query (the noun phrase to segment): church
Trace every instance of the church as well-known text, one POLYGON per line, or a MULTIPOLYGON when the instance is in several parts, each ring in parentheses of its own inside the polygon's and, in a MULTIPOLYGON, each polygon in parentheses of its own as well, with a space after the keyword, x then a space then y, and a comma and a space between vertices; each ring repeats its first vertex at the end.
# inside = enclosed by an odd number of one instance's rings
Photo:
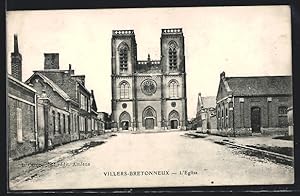
POLYGON ((137 45, 134 30, 113 30, 111 42, 112 54, 111 62, 112 70, 111 78, 112 90, 112 122, 115 129, 122 131, 143 131, 178 130, 185 130, 187 121, 186 75, 185 70, 184 38, 182 28, 173 28, 171 29, 161 29, 160 50, 161 54, 159 60, 151 60, 149 54, 147 60, 137 60, 137 45))

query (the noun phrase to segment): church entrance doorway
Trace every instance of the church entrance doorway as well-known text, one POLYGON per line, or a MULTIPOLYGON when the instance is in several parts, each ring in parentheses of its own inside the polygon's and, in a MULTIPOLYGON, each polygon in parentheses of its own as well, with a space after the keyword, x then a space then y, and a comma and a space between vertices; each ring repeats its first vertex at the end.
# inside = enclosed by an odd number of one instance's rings
POLYGON ((131 120, 130 116, 128 112, 125 111, 121 113, 119 119, 119 128, 122 130, 129 130, 131 120))
POLYGON ((128 130, 129 126, 129 122, 127 121, 123 121, 122 124, 122 130, 128 130))
POLYGON ((179 127, 179 121, 180 117, 178 112, 174 110, 172 110, 169 114, 169 119, 168 128, 171 129, 178 129, 179 127))
POLYGON ((146 130, 154 129, 157 125, 156 118, 157 120, 156 115, 156 111, 150 106, 148 106, 148 108, 147 106, 143 112, 143 128, 144 126, 146 130))
POLYGON ((145 129, 149 130, 150 129, 154 129, 154 118, 146 118, 145 121, 145 129))
POLYGON ((261 111, 259 107, 254 107, 252 108, 251 109, 251 124, 252 132, 255 133, 260 133, 261 129, 260 131, 261 127, 261 111))
POLYGON ((178 129, 178 120, 177 119, 175 120, 171 120, 171 129, 178 129))

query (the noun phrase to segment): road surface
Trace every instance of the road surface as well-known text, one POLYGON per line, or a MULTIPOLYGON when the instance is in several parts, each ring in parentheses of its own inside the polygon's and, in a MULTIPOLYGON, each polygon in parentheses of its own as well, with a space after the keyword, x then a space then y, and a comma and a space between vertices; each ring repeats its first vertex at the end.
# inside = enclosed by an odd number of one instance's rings
POLYGON ((275 163, 241 154, 238 154, 228 147, 217 144, 202 138, 195 139, 187 137, 183 137, 183 132, 169 132, 165 133, 144 133, 138 134, 120 133, 103 144, 90 149, 65 160, 45 171, 40 173, 30 180, 26 181, 11 188, 12 190, 57 189, 107 188, 156 187, 191 186, 230 185, 252 185, 275 184, 288 184, 293 183, 293 168, 289 166, 275 163))

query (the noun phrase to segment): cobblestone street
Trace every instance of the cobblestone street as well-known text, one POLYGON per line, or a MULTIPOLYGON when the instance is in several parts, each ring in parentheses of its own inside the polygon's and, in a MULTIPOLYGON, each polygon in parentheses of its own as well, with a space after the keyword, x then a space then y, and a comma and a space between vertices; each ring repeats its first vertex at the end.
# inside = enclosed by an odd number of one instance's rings
POLYGON ((66 158, 56 164, 51 165, 51 169, 38 172, 34 177, 21 183, 11 185, 11 190, 50 189, 68 189, 97 188, 148 187, 152 186, 157 187, 188 186, 233 185, 285 184, 293 183, 293 167, 273 162, 259 158, 236 153, 236 151, 227 147, 202 138, 195 138, 183 137, 184 132, 165 132, 163 133, 142 133, 138 134, 122 133, 117 133, 117 136, 112 137, 103 144, 66 158))

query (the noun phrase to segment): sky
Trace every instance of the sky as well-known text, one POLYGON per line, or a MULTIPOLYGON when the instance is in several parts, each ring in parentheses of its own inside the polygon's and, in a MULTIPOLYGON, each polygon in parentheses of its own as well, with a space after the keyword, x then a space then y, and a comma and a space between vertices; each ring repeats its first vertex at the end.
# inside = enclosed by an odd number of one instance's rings
POLYGON ((19 50, 23 58, 23 81, 27 80, 32 74, 34 70, 42 70, 44 66, 44 53, 59 53, 60 69, 67 69, 70 63, 76 74, 86 74, 86 87, 94 92, 99 111, 111 112, 111 44, 112 30, 133 29, 136 35, 138 60, 146 60, 148 52, 153 60, 160 60, 160 37, 162 28, 182 28, 185 41, 185 62, 187 77, 187 109, 189 120, 196 115, 197 97, 201 91, 202 96, 216 96, 219 83, 219 75, 224 70, 227 76, 257 76, 292 75, 291 48, 291 18, 289 6, 236 6, 234 7, 209 7, 163 8, 113 9, 65 10, 25 11, 7 11, 7 69, 10 74, 10 54, 13 50, 13 34, 18 34, 19 50))

